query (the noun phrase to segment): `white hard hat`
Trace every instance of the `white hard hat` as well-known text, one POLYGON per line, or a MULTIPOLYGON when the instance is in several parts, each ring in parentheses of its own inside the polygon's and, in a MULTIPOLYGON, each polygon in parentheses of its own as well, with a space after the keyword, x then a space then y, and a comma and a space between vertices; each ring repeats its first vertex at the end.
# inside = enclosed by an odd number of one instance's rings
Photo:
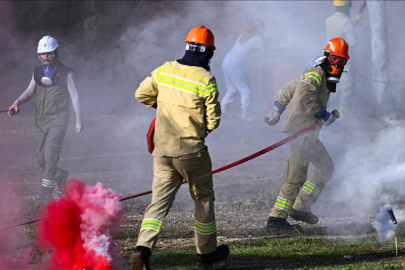
POLYGON ((56 39, 50 36, 43 36, 45 37, 41 38, 38 44, 37 53, 45 53, 54 51, 58 46, 56 39))

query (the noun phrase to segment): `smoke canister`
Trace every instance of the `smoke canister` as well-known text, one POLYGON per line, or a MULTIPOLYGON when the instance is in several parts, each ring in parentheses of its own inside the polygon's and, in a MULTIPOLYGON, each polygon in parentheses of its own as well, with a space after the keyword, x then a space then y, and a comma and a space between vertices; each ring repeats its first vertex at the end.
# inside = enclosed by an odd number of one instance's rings
POLYGON ((394 214, 392 209, 388 209, 388 213, 393 223, 393 224, 397 224, 397 221, 394 214))
POLYGON ((349 255, 345 255, 342 257, 346 260, 355 260, 355 258, 353 256, 349 255))

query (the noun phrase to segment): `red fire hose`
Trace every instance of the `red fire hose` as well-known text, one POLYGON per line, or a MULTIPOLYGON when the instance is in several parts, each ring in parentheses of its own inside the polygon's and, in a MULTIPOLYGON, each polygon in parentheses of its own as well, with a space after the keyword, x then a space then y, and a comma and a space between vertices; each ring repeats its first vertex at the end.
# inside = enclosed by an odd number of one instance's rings
MULTIPOLYGON (((270 146, 255 153, 240 160, 222 167, 211 172, 214 174, 228 169, 236 166, 264 154, 284 144, 296 138, 322 124, 322 121, 317 121, 311 125, 292 135, 270 146)), ((128 200, 129 199, 139 197, 148 194, 152 193, 151 189, 150 191, 144 192, 139 194, 133 195, 126 197, 120 199, 120 201, 128 200)), ((187 181, 183 180, 182 184, 187 183, 185 182, 187 181)))
MULTIPOLYGON (((311 125, 292 135, 270 146, 255 153, 240 160, 222 167, 211 172, 214 174, 228 169, 236 166, 264 154, 290 141, 296 138, 322 124, 322 121, 317 121, 311 125)), ((126 197, 120 199, 120 201, 122 201, 138 197, 152 193, 152 190, 126 197)), ((41 220, 34 220, 27 222, 23 223, 2 228, 0 228, 0 230, 15 227, 24 225, 34 223, 41 220)), ((187 183, 185 182, 187 181, 183 180, 182 184, 187 183)))

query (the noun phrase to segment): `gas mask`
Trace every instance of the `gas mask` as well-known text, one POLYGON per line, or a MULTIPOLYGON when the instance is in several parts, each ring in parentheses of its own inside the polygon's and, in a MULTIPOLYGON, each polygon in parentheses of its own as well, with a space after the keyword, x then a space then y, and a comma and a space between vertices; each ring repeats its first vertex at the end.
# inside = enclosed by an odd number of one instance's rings
POLYGON ((46 85, 52 85, 52 77, 54 69, 50 66, 54 66, 53 63, 58 59, 58 55, 57 50, 50 52, 46 52, 38 53, 38 57, 41 61, 44 66, 45 66, 44 73, 44 77, 41 78, 41 82, 46 85), (46 60, 46 64, 45 62, 46 60))
POLYGON ((44 77, 41 78, 41 82, 46 85, 52 85, 53 82, 51 78, 52 78, 53 71, 54 71, 50 65, 47 65, 45 69, 44 70, 44 77))
POLYGON ((326 61, 325 61, 320 65, 325 72, 325 73, 327 77, 327 86, 331 93, 332 92, 336 92, 336 84, 340 82, 340 78, 344 70, 344 66, 346 65, 347 61, 347 59, 328 53, 330 52, 325 52, 324 54, 326 58, 326 61))

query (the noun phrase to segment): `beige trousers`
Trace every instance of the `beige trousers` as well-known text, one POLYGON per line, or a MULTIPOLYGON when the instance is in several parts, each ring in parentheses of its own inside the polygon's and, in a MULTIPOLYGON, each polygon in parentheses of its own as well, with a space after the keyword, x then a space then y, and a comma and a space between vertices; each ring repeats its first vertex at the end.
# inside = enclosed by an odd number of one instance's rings
MULTIPOLYGON (((321 141, 318 139, 319 131, 310 131, 300 137, 290 141, 290 152, 287 169, 284 174, 284 181, 274 206, 269 215, 270 217, 274 217, 286 219, 290 210, 293 208, 298 211, 307 212, 311 212, 311 206, 315 203, 326 183, 331 178, 334 168, 333 162, 321 141), (309 163, 312 163, 315 167, 307 181, 307 175, 309 163)), ((288 137, 294 133, 287 133, 288 137)))
POLYGON ((154 156, 154 175, 152 191, 152 200, 145 212, 144 217, 138 239, 137 245, 147 247, 153 249, 156 243, 164 218, 168 213, 175 198, 175 196, 184 178, 187 182, 189 187, 190 194, 195 203, 194 221, 195 237, 195 241, 198 254, 206 254, 216 250, 217 246, 216 229, 216 225, 214 209, 214 196, 212 176, 212 163, 208 151, 203 150, 196 153, 185 155, 180 157, 154 156))

